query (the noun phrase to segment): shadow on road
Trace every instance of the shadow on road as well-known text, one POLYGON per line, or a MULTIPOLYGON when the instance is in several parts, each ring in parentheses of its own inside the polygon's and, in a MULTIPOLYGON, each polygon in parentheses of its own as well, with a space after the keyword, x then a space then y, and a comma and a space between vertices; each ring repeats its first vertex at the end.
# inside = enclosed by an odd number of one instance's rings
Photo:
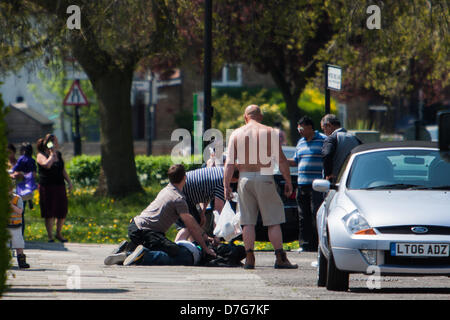
POLYGON ((84 293, 105 294, 109 294, 126 293, 130 290, 122 289, 107 289, 101 288, 97 289, 93 288, 89 289, 64 289, 42 288, 30 288, 24 287, 22 288, 15 287, 7 289, 6 293, 56 293, 54 292, 63 293, 84 293))
POLYGON ((350 288, 350 293, 361 293, 368 294, 366 293, 379 294, 450 294, 450 288, 436 287, 426 288, 404 287, 402 288, 387 288, 375 289, 371 290, 367 288, 350 288))
POLYGON ((35 249, 53 251, 70 251, 65 247, 64 243, 60 243, 56 242, 52 243, 40 242, 30 242, 26 241, 25 250, 30 249, 35 249))

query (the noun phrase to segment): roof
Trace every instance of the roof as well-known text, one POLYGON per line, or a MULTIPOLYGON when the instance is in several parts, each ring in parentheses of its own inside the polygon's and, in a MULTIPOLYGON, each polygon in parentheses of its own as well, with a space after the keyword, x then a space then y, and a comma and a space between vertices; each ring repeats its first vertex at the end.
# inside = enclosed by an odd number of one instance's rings
POLYGON ((43 125, 49 125, 53 124, 53 121, 49 120, 48 118, 37 111, 31 108, 25 103, 15 103, 10 105, 12 107, 20 111, 31 118, 43 125))
POLYGON ((354 154, 359 152, 379 149, 388 148, 438 148, 437 142, 421 141, 395 141, 393 142, 385 142, 365 143, 360 145, 352 149, 351 153, 354 154))

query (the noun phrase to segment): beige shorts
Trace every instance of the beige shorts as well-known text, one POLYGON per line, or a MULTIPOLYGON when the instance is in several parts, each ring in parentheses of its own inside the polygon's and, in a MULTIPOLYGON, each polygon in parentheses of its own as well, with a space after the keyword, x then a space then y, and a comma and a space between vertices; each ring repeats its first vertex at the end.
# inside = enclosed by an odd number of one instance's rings
POLYGON ((284 205, 277 191, 276 185, 273 176, 269 175, 261 175, 260 172, 241 172, 238 187, 238 202, 241 214, 241 225, 256 225, 259 211, 261 213, 262 221, 264 226, 270 226, 285 223, 285 218, 284 205))
POLYGON ((22 228, 20 227, 8 227, 8 230, 10 234, 9 244, 11 249, 24 249, 25 245, 24 239, 22 233, 22 228))

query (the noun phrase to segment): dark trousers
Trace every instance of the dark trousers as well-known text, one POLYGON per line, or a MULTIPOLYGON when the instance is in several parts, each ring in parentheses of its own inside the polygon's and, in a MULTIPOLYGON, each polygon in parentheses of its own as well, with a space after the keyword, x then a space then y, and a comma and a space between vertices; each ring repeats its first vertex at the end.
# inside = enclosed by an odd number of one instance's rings
POLYGON ((142 245, 148 249, 152 251, 162 251, 166 253, 171 257, 176 257, 180 252, 180 248, 178 245, 166 238, 164 233, 154 231, 150 230, 139 230, 135 223, 133 219, 128 228, 128 236, 135 246, 142 245))
POLYGON ((323 194, 313 190, 311 185, 299 185, 297 191, 297 199, 299 218, 299 245, 307 249, 316 250, 318 246, 318 240, 316 224, 316 214, 323 200, 323 194))

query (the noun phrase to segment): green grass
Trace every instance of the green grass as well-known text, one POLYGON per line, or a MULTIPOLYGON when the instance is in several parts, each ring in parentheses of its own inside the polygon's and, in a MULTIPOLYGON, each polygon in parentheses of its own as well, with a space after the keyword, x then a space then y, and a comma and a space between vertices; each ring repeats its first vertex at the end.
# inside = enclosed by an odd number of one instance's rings
MULTIPOLYGON (((68 195, 69 205, 69 210, 62 233, 65 238, 74 243, 84 243, 117 244, 121 241, 127 239, 128 227, 130 220, 137 215, 141 213, 156 196, 162 187, 158 184, 150 187, 145 187, 145 194, 136 194, 120 199, 96 196, 94 188, 78 188, 68 195)), ((48 240, 44 222, 40 215, 39 200, 38 192, 36 190, 33 202, 34 204, 33 209, 26 208, 25 217, 26 224, 25 233, 25 241, 40 241, 47 242, 48 240)), ((255 242, 255 250, 273 250, 272 245, 268 242, 255 242)), ((285 250, 292 250, 298 248, 298 241, 284 244, 285 250)), ((172 226, 166 235, 169 239, 173 240, 176 234, 176 229, 172 226)), ((242 241, 236 241, 236 244, 242 244, 242 241)))

